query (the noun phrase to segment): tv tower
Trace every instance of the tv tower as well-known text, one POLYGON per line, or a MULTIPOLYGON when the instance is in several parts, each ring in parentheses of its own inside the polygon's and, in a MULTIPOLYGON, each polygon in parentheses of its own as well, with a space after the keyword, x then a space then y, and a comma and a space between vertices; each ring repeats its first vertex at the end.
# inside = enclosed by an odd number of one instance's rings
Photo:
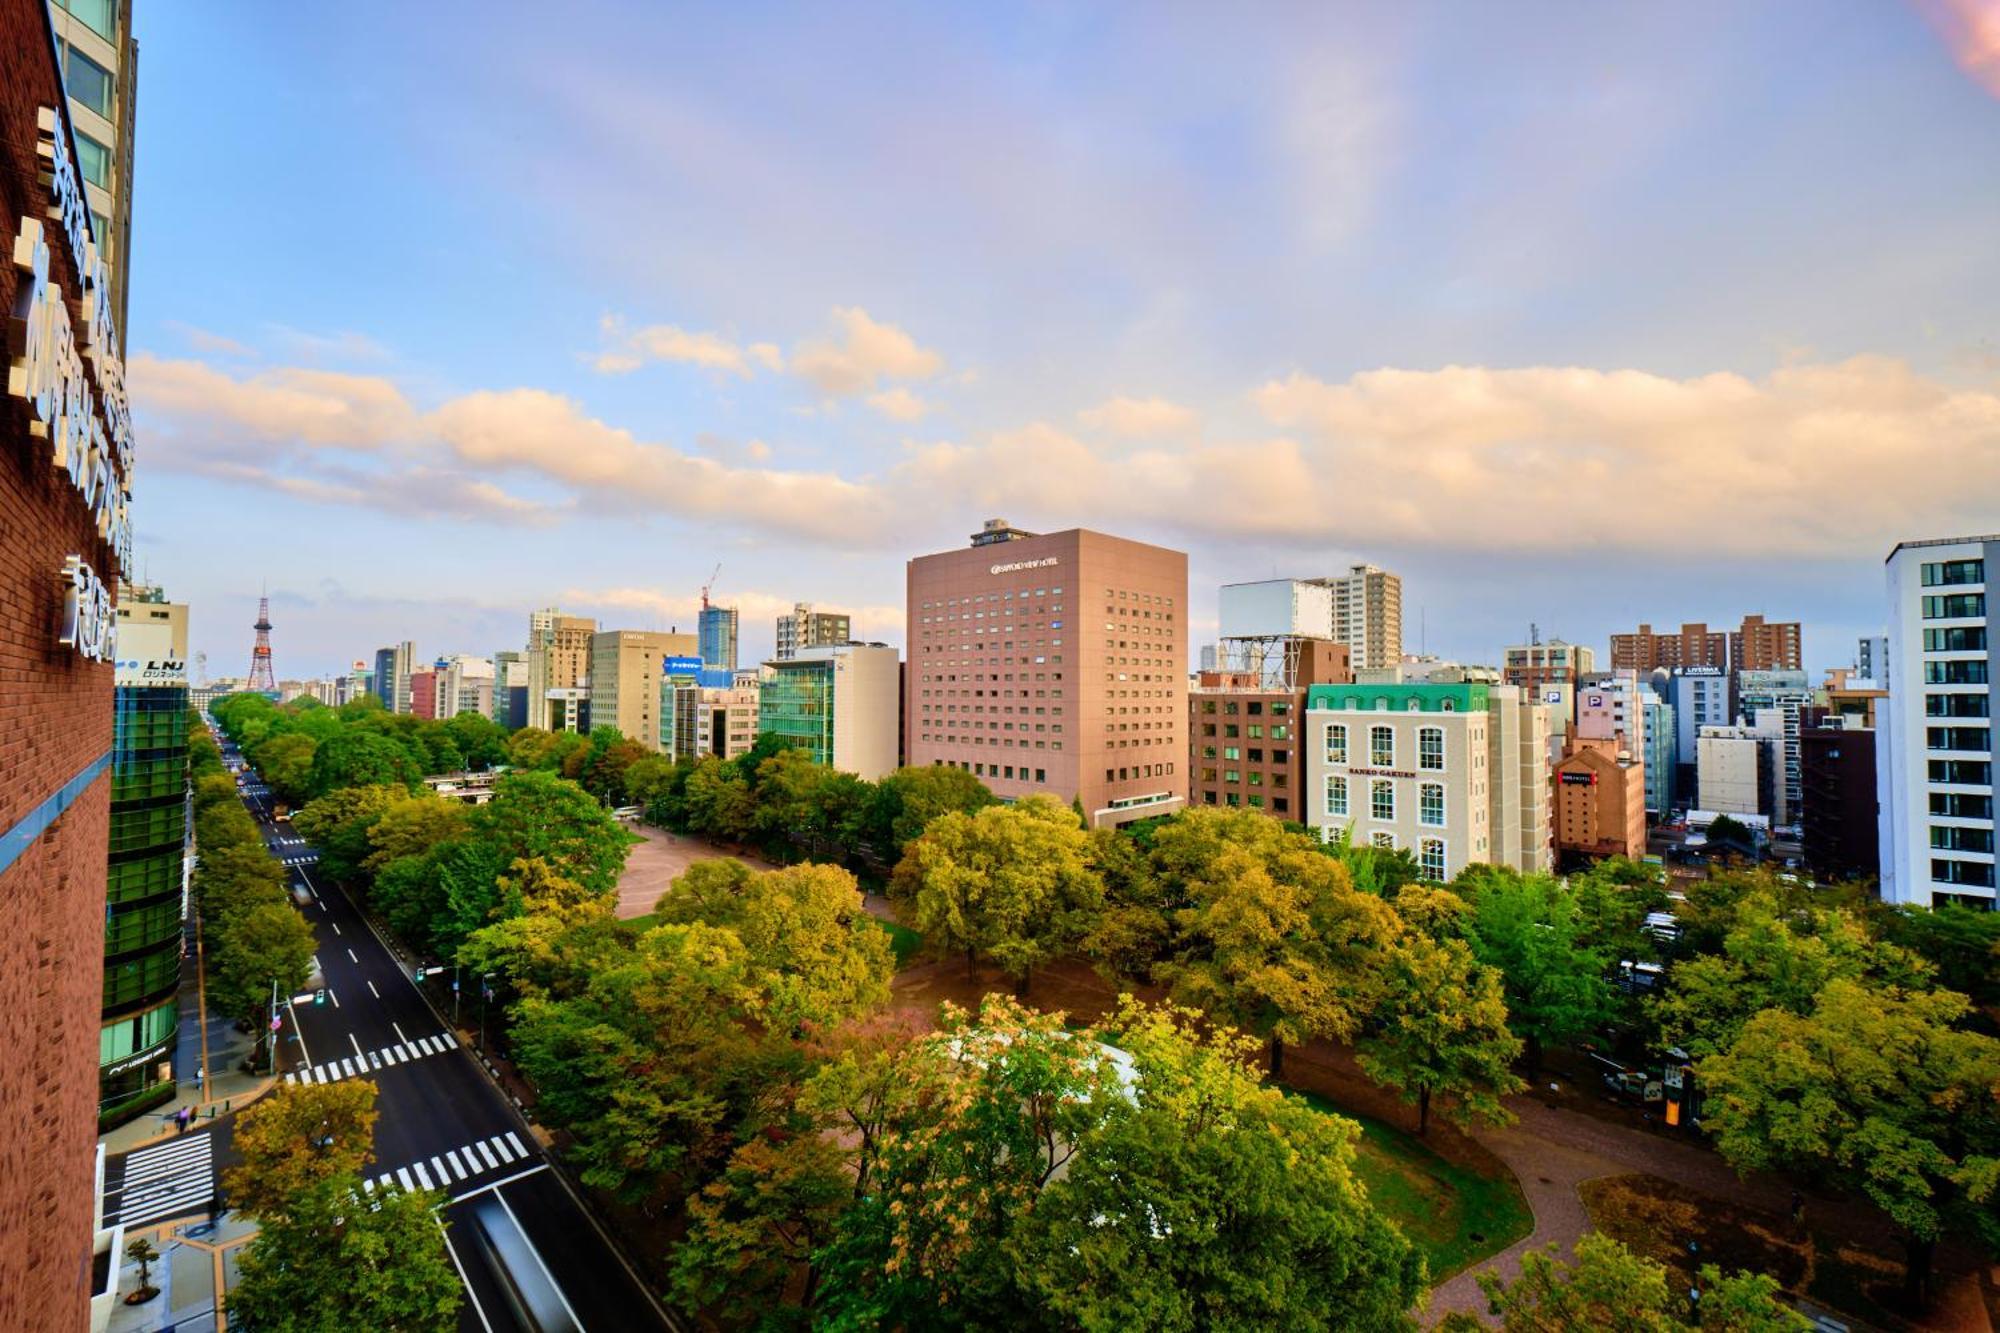
POLYGON ((277 693, 277 688, 272 667, 272 652, 269 640, 269 633, 272 627, 268 614, 268 595, 260 598, 259 613, 254 627, 257 632, 246 689, 251 692, 277 693))

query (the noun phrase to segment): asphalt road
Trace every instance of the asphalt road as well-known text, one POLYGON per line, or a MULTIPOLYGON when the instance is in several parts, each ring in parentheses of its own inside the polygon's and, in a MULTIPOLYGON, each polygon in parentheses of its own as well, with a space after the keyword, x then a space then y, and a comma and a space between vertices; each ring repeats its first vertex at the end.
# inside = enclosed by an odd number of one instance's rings
MULTIPOLYGON (((437 1187, 447 1194, 448 1243, 470 1294, 459 1323, 469 1333, 647 1330, 679 1327, 650 1298, 551 1164, 519 1112, 434 1012, 409 972, 338 887, 322 880, 311 863, 312 851, 285 822, 274 820, 269 792, 252 778, 241 790, 275 857, 289 862, 290 884, 305 891, 304 914, 315 930, 326 1001, 288 1004, 281 1066, 293 1080, 372 1079, 378 1086, 375 1161, 367 1170, 370 1189, 405 1181, 437 1187)), ((469 1025, 480 1002, 478 978, 466 977, 460 999, 469 1025)), ((244 762, 233 744, 219 737, 228 764, 244 762)))

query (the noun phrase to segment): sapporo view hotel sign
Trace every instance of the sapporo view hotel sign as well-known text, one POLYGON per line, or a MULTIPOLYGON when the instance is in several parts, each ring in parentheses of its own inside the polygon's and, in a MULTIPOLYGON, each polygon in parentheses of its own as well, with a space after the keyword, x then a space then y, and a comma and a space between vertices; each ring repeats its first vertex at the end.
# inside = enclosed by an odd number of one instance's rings
MULTIPOLYGON (((49 465, 64 477, 94 516, 99 536, 111 545, 121 570, 131 568, 130 488, 133 440, 107 272, 90 234, 88 206, 71 155, 67 120, 57 108, 43 106, 37 115, 39 176, 48 193, 48 222, 27 215, 13 240, 12 261, 22 278, 8 328, 8 394, 27 403, 32 437, 43 443, 49 465), (75 273, 83 275, 80 293, 66 294, 51 274, 51 243, 65 246, 75 273)), ((115 622, 110 591, 81 553, 68 556, 60 573, 66 591, 59 640, 87 659, 110 662, 114 655, 115 622)))

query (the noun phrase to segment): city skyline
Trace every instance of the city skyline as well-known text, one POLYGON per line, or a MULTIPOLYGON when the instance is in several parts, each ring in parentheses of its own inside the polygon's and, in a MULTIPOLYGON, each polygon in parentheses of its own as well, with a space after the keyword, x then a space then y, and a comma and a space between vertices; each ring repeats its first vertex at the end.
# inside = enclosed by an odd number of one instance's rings
POLYGON ((2000 357, 1986 328, 2000 273, 1983 233, 2000 185, 1963 167, 2000 146, 2000 93, 1957 64, 1950 5, 1846 8, 1834 24, 1801 7, 1597 15, 1590 26, 1450 10, 1289 12, 1282 22, 1224 28, 1192 15, 695 15, 520 8, 473 31, 438 13, 396 13, 394 43, 352 14, 279 13, 245 25, 214 4, 140 8, 151 144, 138 161, 129 381, 149 450, 138 477, 140 572, 192 606, 192 641, 218 676, 246 667, 259 581, 269 581, 279 675, 319 676, 411 636, 424 654, 518 647, 529 610, 555 604, 612 628, 694 628, 702 581, 720 559, 716 601, 742 609, 744 661, 766 654, 774 616, 801 600, 851 612, 856 635, 902 645, 902 563, 997 515, 1036 532, 1086 526, 1190 553, 1190 650, 1213 634, 1218 584, 1379 564, 1404 576, 1407 648, 1489 662, 1528 628, 1601 648, 1616 629, 1757 614, 1804 621, 1808 667, 1839 665, 1878 623, 1881 560, 1908 533, 1988 530, 1972 506, 2000 489, 2000 357), (230 67, 258 116, 227 116, 193 70, 230 67))

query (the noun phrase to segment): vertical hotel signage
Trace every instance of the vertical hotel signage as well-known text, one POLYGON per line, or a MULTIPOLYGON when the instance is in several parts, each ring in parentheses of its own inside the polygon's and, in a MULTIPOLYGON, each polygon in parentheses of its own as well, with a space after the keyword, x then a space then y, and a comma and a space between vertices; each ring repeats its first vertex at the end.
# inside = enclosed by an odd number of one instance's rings
MULTIPOLYGON (((133 442, 107 271, 90 234, 88 205, 70 153, 67 123, 59 109, 44 106, 36 113, 39 180, 48 191, 47 219, 24 216, 10 256, 17 273, 17 294, 8 325, 7 393, 27 405, 31 438, 45 442, 49 465, 65 478, 94 518, 99 538, 110 545, 122 571, 131 563, 130 488, 133 442), (82 281, 73 299, 51 276, 50 223, 82 281)), ((80 553, 68 557, 59 573, 65 592, 59 641, 91 661, 113 660, 115 628, 108 588, 80 553)))

